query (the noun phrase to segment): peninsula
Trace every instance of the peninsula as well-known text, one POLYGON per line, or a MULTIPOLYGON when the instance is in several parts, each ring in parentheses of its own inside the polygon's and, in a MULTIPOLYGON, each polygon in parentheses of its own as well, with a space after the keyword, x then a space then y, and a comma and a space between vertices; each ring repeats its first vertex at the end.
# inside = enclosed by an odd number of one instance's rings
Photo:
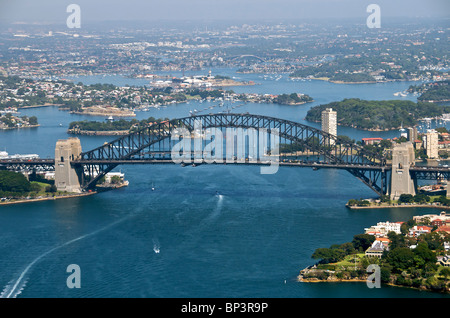
POLYGON ((362 100, 356 98, 346 99, 339 102, 334 102, 313 107, 308 111, 305 119, 314 122, 321 122, 321 112, 327 108, 331 108, 339 114, 337 124, 343 126, 372 131, 385 131, 399 129, 402 127, 413 127, 423 118, 442 116, 445 113, 450 113, 450 106, 440 106, 432 103, 420 102, 416 102, 405 100, 385 100, 381 101, 373 100, 362 100))
POLYGON ((20 116, 14 116, 13 113, 7 112, 3 115, 0 115, 0 130, 17 129, 28 128, 32 128, 39 127, 38 121, 36 116, 24 116, 18 117, 20 116))
POLYGON ((442 81, 438 81, 429 83, 425 83, 420 85, 412 85, 406 90, 410 93, 422 94, 416 99, 423 102, 443 102, 450 101, 450 80, 446 80, 442 81))
POLYGON ((407 287, 444 293, 450 293, 450 257, 449 253, 450 243, 450 217, 443 212, 439 215, 432 215, 421 217, 415 217, 411 220, 404 222, 381 222, 369 228, 365 229, 365 233, 354 236, 351 242, 332 245, 328 248, 318 248, 311 256, 319 262, 300 271, 297 281, 304 282, 366 282, 371 273, 367 270, 370 264, 377 265, 380 270, 381 283, 393 286, 407 287))
POLYGON ((69 125, 68 133, 78 135, 127 135, 133 130, 145 127, 151 125, 159 123, 164 120, 169 120, 167 119, 157 119, 153 117, 149 117, 148 119, 144 119, 139 121, 134 119, 128 121, 124 119, 103 122, 95 121, 86 121, 88 120, 71 122, 69 125))

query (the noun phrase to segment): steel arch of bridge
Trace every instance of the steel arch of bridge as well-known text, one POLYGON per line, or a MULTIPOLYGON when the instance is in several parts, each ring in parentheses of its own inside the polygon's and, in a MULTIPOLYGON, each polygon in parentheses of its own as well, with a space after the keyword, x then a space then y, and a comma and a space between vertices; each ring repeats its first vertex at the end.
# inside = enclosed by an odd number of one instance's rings
MULTIPOLYGON (((213 114, 192 116, 166 121, 143 128, 114 140, 92 150, 81 153, 79 160, 73 161, 72 165, 83 165, 85 173, 82 177, 81 183, 85 189, 93 187, 100 178, 120 164, 133 163, 159 163, 171 161, 170 151, 158 151, 156 145, 171 139, 173 130, 185 128, 192 133, 200 121, 203 129, 214 128, 223 128, 264 129, 270 133, 276 131, 279 138, 301 147, 307 151, 309 162, 314 157, 317 165, 323 163, 341 169, 347 170, 362 181, 380 195, 386 194, 387 190, 386 173, 387 173, 385 156, 368 151, 361 146, 312 127, 288 120, 259 115, 245 114, 213 114)), ((280 159, 288 162, 286 154, 281 154, 280 159)))
POLYGON ((266 61, 262 58, 258 56, 249 54, 245 54, 243 55, 239 55, 226 58, 226 60, 236 60, 240 59, 251 58, 259 60, 260 62, 264 62, 266 61))

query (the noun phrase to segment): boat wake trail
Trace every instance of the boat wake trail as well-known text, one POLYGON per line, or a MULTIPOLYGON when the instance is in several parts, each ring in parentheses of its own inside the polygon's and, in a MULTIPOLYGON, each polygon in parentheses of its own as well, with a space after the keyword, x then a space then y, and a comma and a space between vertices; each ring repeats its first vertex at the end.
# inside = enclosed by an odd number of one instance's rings
POLYGON ((154 252, 158 254, 159 252, 160 254, 160 244, 158 240, 159 239, 153 239, 153 244, 154 244, 153 248, 154 252))
POLYGON ((220 194, 216 194, 217 199, 218 198, 216 206, 213 212, 209 215, 208 220, 212 220, 216 218, 220 215, 222 209, 224 196, 220 194))
POLYGON ((124 221, 133 215, 128 216, 113 222, 97 230, 87 234, 81 236, 64 243, 51 249, 40 255, 35 259, 25 268, 17 279, 13 280, 9 283, 5 287, 0 295, 0 298, 15 298, 21 293, 25 286, 26 282, 24 279, 31 268, 44 257, 53 252, 68 245, 86 238, 93 236, 114 226, 119 223, 124 221))

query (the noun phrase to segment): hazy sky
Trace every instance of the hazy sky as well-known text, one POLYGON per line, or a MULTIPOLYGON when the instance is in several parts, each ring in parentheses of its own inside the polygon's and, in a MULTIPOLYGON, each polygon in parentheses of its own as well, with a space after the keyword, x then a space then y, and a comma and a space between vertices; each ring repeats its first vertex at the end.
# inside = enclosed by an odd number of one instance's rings
POLYGON ((217 20, 232 19, 272 19, 276 20, 281 19, 336 18, 360 18, 364 19, 370 14, 366 12, 367 6, 372 3, 380 5, 381 11, 381 17, 405 17, 413 19, 417 17, 450 17, 450 0, 0 0, 0 21, 7 22, 19 21, 44 23, 49 22, 59 22, 64 23, 69 13, 66 13, 66 7, 70 4, 78 4, 81 8, 81 17, 83 22, 90 22, 110 20, 142 20, 181 19, 185 20, 192 19, 196 20, 201 19, 217 20))

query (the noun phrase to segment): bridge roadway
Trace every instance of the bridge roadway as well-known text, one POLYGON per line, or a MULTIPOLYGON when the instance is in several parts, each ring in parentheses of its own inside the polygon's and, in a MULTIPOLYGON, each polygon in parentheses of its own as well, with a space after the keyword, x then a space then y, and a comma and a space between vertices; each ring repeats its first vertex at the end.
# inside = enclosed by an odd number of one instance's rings
MULTIPOLYGON (((274 162, 282 166, 307 167, 315 168, 342 169, 356 169, 371 170, 388 171, 392 170, 392 166, 389 163, 383 166, 356 164, 344 164, 320 162, 293 160, 280 160, 282 161, 274 162)), ((139 165, 144 164, 175 164, 171 158, 164 158, 162 159, 132 159, 116 160, 112 159, 104 160, 97 160, 93 159, 87 160, 75 160, 71 162, 71 165, 93 165, 112 164, 116 165, 127 164, 139 165)), ((54 158, 48 158, 46 159, 0 159, 0 167, 29 166, 54 166, 55 162, 54 158)), ((254 161, 224 158, 223 159, 223 163, 210 163, 197 159, 192 159, 190 163, 185 163, 185 165, 189 165, 193 163, 197 164, 240 164, 263 165, 268 165, 272 162, 264 161, 254 161)), ((415 173, 437 173, 450 176, 450 168, 442 166, 418 166, 414 165, 409 168, 410 172, 415 173)))

